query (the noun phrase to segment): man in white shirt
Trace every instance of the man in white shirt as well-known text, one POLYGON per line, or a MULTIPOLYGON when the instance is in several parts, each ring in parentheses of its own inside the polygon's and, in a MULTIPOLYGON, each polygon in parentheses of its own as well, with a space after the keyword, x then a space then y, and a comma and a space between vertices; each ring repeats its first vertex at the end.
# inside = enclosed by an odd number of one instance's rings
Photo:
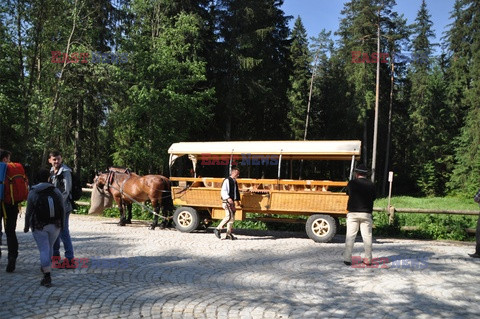
POLYGON ((230 176, 224 180, 222 184, 221 191, 222 206, 225 211, 225 216, 218 226, 214 229, 214 233, 217 238, 221 239, 221 231, 226 224, 227 226, 226 239, 234 240, 237 238, 232 235, 233 224, 235 219, 235 210, 236 212, 235 201, 241 207, 240 199, 240 195, 236 179, 240 175, 240 171, 237 167, 233 167, 231 171, 230 176))

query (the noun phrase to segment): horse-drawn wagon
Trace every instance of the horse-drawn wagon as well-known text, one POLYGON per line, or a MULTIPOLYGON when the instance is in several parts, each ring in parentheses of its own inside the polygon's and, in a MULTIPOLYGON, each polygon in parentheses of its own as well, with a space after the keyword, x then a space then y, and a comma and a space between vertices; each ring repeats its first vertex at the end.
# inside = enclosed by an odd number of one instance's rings
MULTIPOLYGON (((317 242, 329 242, 337 232, 338 217, 345 217, 348 197, 344 191, 347 184, 348 175, 337 180, 327 179, 293 179, 293 171, 298 168, 301 170, 305 161, 341 161, 345 172, 349 172, 350 178, 355 164, 360 155, 361 141, 352 141, 252 141, 230 142, 185 142, 172 144, 168 151, 170 155, 169 161, 172 196, 174 204, 179 205, 174 214, 174 219, 177 229, 184 232, 190 232, 196 229, 204 222, 208 223, 212 219, 223 219, 224 211, 221 206, 220 191, 221 183, 233 165, 237 165, 241 170, 241 176, 249 176, 237 179, 241 194, 242 207, 237 207, 236 220, 245 220, 248 213, 254 213, 258 216, 286 215, 292 217, 308 216, 306 223, 306 231, 309 237, 317 242), (187 158, 192 163, 188 165, 179 158, 187 158), (261 178, 249 178, 257 173, 261 178), (266 179, 268 173, 276 175, 266 179), (177 164, 182 167, 176 169, 177 164), (180 175, 191 175, 186 177, 180 175)), ((324 172, 324 176, 332 176, 328 172, 324 172)))

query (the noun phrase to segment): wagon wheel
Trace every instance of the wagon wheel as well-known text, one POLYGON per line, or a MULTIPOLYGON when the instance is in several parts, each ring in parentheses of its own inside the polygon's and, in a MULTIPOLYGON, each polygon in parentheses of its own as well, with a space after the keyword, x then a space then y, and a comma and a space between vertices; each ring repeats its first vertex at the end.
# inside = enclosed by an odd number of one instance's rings
POLYGON ((177 229, 182 232, 191 232, 198 228, 200 220, 198 213, 194 208, 188 207, 180 207, 176 209, 176 210, 173 216, 174 221, 177 229))
POLYGON ((316 242, 325 243, 330 241, 335 236, 337 229, 337 224, 334 218, 328 215, 318 214, 314 214, 309 217, 306 224, 306 230, 308 237, 316 242))

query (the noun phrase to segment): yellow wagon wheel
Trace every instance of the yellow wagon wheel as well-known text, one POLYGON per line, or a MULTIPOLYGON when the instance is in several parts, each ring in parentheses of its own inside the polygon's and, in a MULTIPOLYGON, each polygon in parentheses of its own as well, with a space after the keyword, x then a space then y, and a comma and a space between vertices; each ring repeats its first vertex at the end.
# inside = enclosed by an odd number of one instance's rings
POLYGON ((335 220, 332 216, 321 214, 314 214, 309 217, 306 224, 306 230, 308 237, 316 242, 325 243, 331 241, 335 235, 337 231, 337 224, 335 220))
POLYGON ((176 209, 176 210, 173 216, 174 221, 177 229, 182 232, 190 232, 198 228, 200 220, 198 212, 194 208, 190 207, 180 207, 176 209))

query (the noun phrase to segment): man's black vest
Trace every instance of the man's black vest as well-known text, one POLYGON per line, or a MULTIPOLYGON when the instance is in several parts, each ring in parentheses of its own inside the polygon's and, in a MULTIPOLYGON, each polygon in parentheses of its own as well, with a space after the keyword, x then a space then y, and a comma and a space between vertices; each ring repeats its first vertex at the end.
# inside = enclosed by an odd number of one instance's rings
POLYGON ((237 182, 231 177, 228 177, 229 187, 229 197, 236 201, 240 200, 240 195, 237 182))

